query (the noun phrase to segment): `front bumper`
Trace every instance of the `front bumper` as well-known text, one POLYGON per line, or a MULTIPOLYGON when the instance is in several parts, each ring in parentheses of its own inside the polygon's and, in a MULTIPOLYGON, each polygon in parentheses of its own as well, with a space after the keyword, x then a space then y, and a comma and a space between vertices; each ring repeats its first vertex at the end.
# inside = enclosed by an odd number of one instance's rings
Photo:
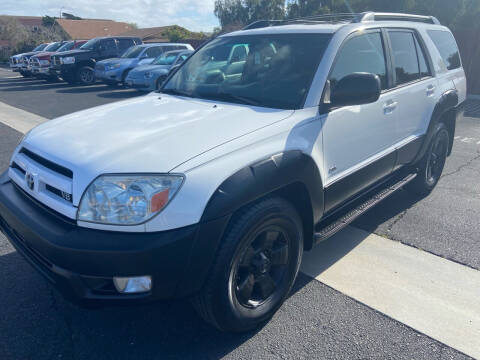
POLYGON ((140 79, 135 78, 131 78, 127 77, 125 82, 125 86, 128 88, 138 89, 140 90, 151 91, 156 90, 155 87, 154 82, 150 79, 146 79, 138 78, 140 79))
POLYGON ((104 71, 96 69, 95 70, 95 77, 99 80, 109 82, 121 82, 122 80, 122 74, 124 70, 124 69, 120 68, 112 70, 104 71))
POLYGON ((36 67, 32 66, 32 74, 36 76, 42 77, 46 77, 55 76, 55 74, 52 74, 50 70, 50 67, 36 67))
POLYGON ((14 185, 5 172, 0 178, 0 229, 22 256, 69 300, 82 305, 93 304, 107 305, 145 302, 189 296, 200 290, 229 217, 222 218, 211 222, 159 233, 142 233, 112 232, 83 228, 38 203, 14 185), (130 277, 151 275, 153 284, 151 292, 140 294, 119 294, 113 286, 113 276, 130 277))

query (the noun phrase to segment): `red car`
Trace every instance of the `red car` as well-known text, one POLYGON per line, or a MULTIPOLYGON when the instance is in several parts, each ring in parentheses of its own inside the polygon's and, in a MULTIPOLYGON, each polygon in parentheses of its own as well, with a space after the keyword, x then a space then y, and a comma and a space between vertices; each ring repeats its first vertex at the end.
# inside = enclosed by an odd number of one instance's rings
POLYGON ((75 40, 71 41, 66 41, 54 43, 46 47, 44 51, 31 57, 29 65, 30 65, 32 74, 36 77, 41 79, 45 79, 48 81, 57 81, 58 78, 55 72, 50 71, 51 63, 51 56, 54 54, 75 49, 81 46, 87 42, 87 40, 75 40))

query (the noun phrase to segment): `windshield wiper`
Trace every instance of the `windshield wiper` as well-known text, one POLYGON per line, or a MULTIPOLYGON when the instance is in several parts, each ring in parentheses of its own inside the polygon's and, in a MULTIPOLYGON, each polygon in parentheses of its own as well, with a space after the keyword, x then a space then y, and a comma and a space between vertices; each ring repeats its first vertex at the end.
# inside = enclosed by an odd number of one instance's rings
POLYGON ((211 97, 214 99, 236 102, 236 103, 241 102, 239 103, 255 106, 260 106, 260 102, 256 100, 247 97, 226 93, 220 92, 222 93, 215 94, 218 96, 213 95, 213 93, 211 97))
POLYGON ((189 97, 193 97, 193 95, 191 93, 184 91, 176 89, 163 89, 159 92, 172 95, 174 95, 189 97))

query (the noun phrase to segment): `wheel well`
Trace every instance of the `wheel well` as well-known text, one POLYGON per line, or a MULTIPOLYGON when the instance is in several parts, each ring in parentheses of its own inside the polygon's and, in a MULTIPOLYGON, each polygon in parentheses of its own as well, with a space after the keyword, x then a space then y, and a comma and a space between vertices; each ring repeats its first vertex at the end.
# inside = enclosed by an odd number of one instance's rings
POLYGON ((309 193, 305 185, 299 182, 291 184, 264 195, 258 199, 244 205, 235 211, 231 218, 232 219, 239 213, 251 205, 268 197, 280 197, 290 202, 295 208, 299 214, 302 220, 304 240, 304 250, 310 250, 313 246, 313 234, 314 230, 312 205, 310 199, 309 193))
POLYGON ((440 122, 444 123, 448 130, 450 138, 449 146, 448 155, 451 155, 455 135, 456 121, 456 109, 452 108, 444 113, 441 117, 439 121, 440 122))

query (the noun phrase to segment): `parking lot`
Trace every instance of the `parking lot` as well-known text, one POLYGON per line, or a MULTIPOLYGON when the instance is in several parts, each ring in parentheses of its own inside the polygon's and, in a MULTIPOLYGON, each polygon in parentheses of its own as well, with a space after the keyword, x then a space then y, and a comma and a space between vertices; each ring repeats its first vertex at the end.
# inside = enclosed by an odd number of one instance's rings
MULTIPOLYGON (((398 305, 383 304, 382 286, 374 287, 378 294, 366 295, 346 290, 334 272, 343 265, 352 269, 348 259, 355 255, 355 250, 377 241, 386 248, 401 246, 402 251, 411 252, 413 258, 432 259, 442 265, 458 268, 458 274, 471 274, 476 278, 480 267, 479 224, 480 212, 480 106, 472 100, 468 105, 466 116, 458 123, 453 153, 436 190, 428 198, 418 199, 404 191, 398 192, 355 222, 351 228, 322 244, 308 257, 291 296, 270 323, 258 332, 241 335, 223 334, 209 327, 198 317, 187 301, 164 303, 132 308, 80 309, 66 302, 13 249, 0 234, 0 359, 91 359, 95 358, 128 359, 269 359, 311 359, 372 358, 379 359, 458 359, 469 358, 465 353, 480 354, 480 340, 473 338, 480 330, 477 319, 472 319, 471 339, 465 344, 450 334, 458 332, 454 324, 438 329, 434 320, 417 316, 410 319, 394 307, 410 303, 409 297, 397 298, 398 305), (318 273, 313 274, 308 262, 320 265, 318 273), (352 234, 360 234, 358 239, 351 240, 352 234), (371 239, 369 234, 379 235, 371 239)), ((6 69, 0 69, 0 102, 37 115, 47 120, 66 114, 99 105, 143 95, 137 91, 109 87, 101 84, 85 87, 22 78, 6 69)), ((10 156, 22 133, 2 123, 0 117, 0 171, 6 170, 10 156)), ((419 274, 404 289, 427 288, 430 274, 419 274)), ((421 299, 410 309, 413 314, 424 305, 421 299)), ((477 303, 471 304, 476 310, 480 297, 480 288, 475 288, 477 303)), ((390 264, 396 261, 386 256, 383 261, 390 264)), ((359 281, 370 282, 362 273, 359 281)), ((470 304, 461 304, 467 312, 470 304)), ((446 293, 456 292, 452 289, 445 289, 446 293)), ((392 289, 385 284, 386 293, 392 289)), ((463 280, 458 278, 459 287, 463 280)))

